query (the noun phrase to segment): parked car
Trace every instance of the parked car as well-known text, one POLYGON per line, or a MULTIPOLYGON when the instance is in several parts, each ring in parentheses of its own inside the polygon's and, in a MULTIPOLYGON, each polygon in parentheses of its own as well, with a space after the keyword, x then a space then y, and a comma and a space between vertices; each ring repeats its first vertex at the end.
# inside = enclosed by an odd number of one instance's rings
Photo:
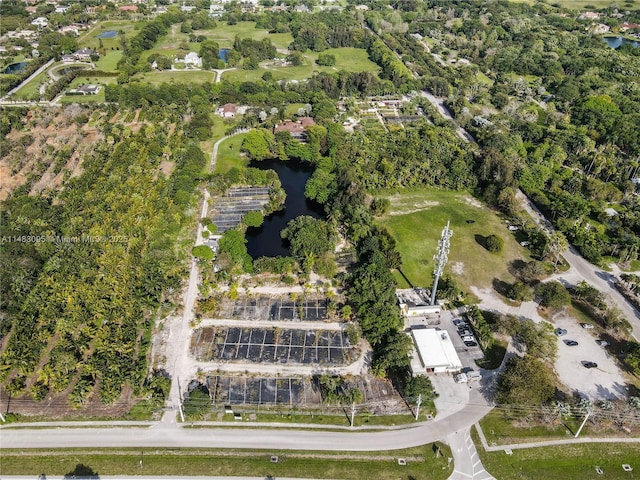
POLYGON ((584 367, 589 369, 593 368, 597 368, 598 366, 598 364, 594 362, 590 361, 587 361, 583 363, 583 365, 584 367))
POLYGON ((474 337, 471 335, 465 335, 467 336, 463 336, 462 339, 463 342, 471 342, 475 341, 475 337, 474 337))
POLYGON ((608 341, 600 339, 597 339, 596 342, 597 345, 604 347, 609 346, 610 344, 608 341))
POLYGON ((466 322, 462 319, 454 319, 453 322, 453 324, 457 326, 461 326, 466 325, 466 322))
POLYGON ((470 347, 475 347, 479 345, 474 341, 464 341, 465 346, 470 347))
POLYGON ((577 346, 578 344, 578 342, 574 340, 564 340, 564 343, 569 346, 577 346))
POLYGON ((567 334, 567 330, 566 329, 558 328, 556 329, 555 330, 555 334, 558 336, 562 336, 567 334))
POLYGON ((474 335, 473 334, 473 332, 467 329, 460 331, 459 329, 458 333, 461 337, 468 336, 474 335))
POLYGON ((591 324, 586 323, 582 323, 580 324, 583 329, 592 329, 595 327, 591 324))

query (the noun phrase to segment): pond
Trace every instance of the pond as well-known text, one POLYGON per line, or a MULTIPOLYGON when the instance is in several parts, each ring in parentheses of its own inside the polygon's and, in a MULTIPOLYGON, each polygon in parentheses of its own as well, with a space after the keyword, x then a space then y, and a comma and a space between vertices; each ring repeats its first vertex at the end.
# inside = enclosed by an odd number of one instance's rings
POLYGON ((115 38, 118 34, 118 32, 114 30, 108 30, 101 33, 101 34, 96 36, 95 38, 103 38, 101 39, 110 38, 115 38))
POLYGON ((1 73, 8 74, 13 74, 21 71, 24 70, 28 63, 29 62, 16 62, 18 63, 13 63, 7 66, 3 72, 1 73))
POLYGON ((228 55, 231 50, 231 49, 226 48, 223 48, 219 49, 219 59, 225 61, 226 63, 228 55))
POLYGON ((605 37, 604 39, 608 46, 612 48, 616 49, 625 44, 633 45, 631 46, 637 49, 640 45, 640 41, 635 41, 631 40, 621 37, 605 37))
POLYGON ((276 172, 287 195, 284 208, 266 217, 262 226, 257 228, 248 228, 246 233, 248 254, 254 259, 264 256, 269 257, 286 256, 290 254, 287 246, 280 237, 280 233, 287 225, 289 221, 301 215, 307 215, 316 218, 324 218, 324 213, 321 205, 305 198, 304 193, 306 183, 314 170, 308 165, 294 160, 285 161, 271 160, 259 162, 251 162, 250 166, 264 170, 271 169, 276 172))

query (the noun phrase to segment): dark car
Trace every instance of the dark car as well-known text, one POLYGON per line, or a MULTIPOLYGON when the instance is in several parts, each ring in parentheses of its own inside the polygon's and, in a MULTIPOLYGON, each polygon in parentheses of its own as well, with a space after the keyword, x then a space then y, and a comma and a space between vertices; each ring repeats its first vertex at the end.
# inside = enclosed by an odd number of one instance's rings
POLYGON ((577 346, 578 344, 578 342, 574 340, 564 340, 564 343, 569 346, 577 346))
POLYGON ((461 337, 473 335, 473 334, 474 333, 467 329, 463 329, 465 330, 458 330, 458 333, 461 337))
POLYGON ((558 336, 562 336, 567 334, 567 330, 561 328, 557 328, 556 330, 555 328, 555 334, 558 336))
POLYGON ((589 369, 593 368, 597 368, 598 367, 597 363, 589 361, 585 362, 583 364, 584 367, 589 369))
POLYGON ((462 319, 454 319, 453 322, 453 324, 457 326, 466 325, 466 322, 462 319))
POLYGON ((600 339, 599 339, 595 341, 597 345, 604 347, 609 346, 610 344, 608 341, 600 339))
POLYGON ((466 341, 464 342, 465 346, 470 347, 475 347, 479 345, 476 342, 472 341, 466 341))

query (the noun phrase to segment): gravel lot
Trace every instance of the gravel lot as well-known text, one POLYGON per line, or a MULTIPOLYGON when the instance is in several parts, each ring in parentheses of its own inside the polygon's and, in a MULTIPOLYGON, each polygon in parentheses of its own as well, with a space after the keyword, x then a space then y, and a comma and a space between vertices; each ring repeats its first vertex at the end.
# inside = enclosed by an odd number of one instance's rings
MULTIPOLYGON (((558 353, 555 365, 555 369, 560 381, 572 392, 595 401, 616 398, 621 398, 626 396, 625 380, 618 367, 615 359, 609 356, 605 348, 597 345, 594 330, 583 329, 577 320, 564 314, 556 314, 553 319, 554 328, 562 328, 567 330, 568 334, 558 338, 558 353), (586 361, 592 361, 598 364, 598 368, 586 369, 582 363, 586 361), (579 342, 579 346, 567 346, 563 340, 574 340, 579 342)), ((546 321, 538 315, 535 302, 525 302, 518 306, 511 306, 504 303, 492 289, 472 289, 475 294, 481 298, 480 308, 498 312, 511 314, 521 318, 529 318, 535 321, 546 321)))
POLYGON ((568 333, 557 339, 558 345, 558 355, 555 364, 555 368, 559 378, 572 392, 596 401, 607 399, 621 398, 626 396, 625 380, 618 368, 615 359, 607 353, 606 348, 597 345, 595 341, 598 337, 593 334, 594 330, 583 329, 576 320, 565 315, 559 315, 554 318, 555 327, 566 329, 568 333), (598 364, 598 368, 586 369, 582 363, 586 361, 591 361, 598 364), (567 346, 563 340, 574 340, 580 343, 576 346, 567 346))

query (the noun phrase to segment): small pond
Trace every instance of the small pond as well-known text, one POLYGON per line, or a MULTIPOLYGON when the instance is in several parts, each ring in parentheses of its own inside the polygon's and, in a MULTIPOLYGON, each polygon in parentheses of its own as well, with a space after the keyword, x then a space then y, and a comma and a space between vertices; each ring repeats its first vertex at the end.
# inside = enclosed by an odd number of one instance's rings
POLYGON ((304 193, 306 183, 314 170, 307 164, 292 160, 287 161, 273 160, 258 162, 252 162, 249 166, 265 170, 272 169, 278 174, 283 188, 287 195, 284 208, 266 217, 262 226, 257 228, 248 228, 246 233, 248 254, 255 259, 264 256, 269 257, 286 256, 290 254, 287 246, 280 237, 280 232, 286 227, 290 220, 302 215, 307 215, 316 218, 324 218, 324 213, 321 205, 305 198, 304 193))
POLYGON ((623 45, 628 44, 637 49, 640 45, 640 41, 635 41, 631 40, 621 37, 605 37, 604 39, 608 46, 612 48, 616 49, 623 45))
POLYGON ((28 63, 29 62, 16 62, 18 63, 13 63, 7 66, 3 72, 1 73, 8 74, 13 74, 21 71, 24 70, 28 63))
POLYGON ((219 59, 225 61, 226 63, 228 55, 231 50, 231 49, 226 48, 223 48, 219 49, 219 59))
POLYGON ((114 30, 108 30, 101 33, 101 34, 96 36, 95 38, 103 38, 101 39, 110 38, 115 38, 118 34, 118 32, 114 30))

